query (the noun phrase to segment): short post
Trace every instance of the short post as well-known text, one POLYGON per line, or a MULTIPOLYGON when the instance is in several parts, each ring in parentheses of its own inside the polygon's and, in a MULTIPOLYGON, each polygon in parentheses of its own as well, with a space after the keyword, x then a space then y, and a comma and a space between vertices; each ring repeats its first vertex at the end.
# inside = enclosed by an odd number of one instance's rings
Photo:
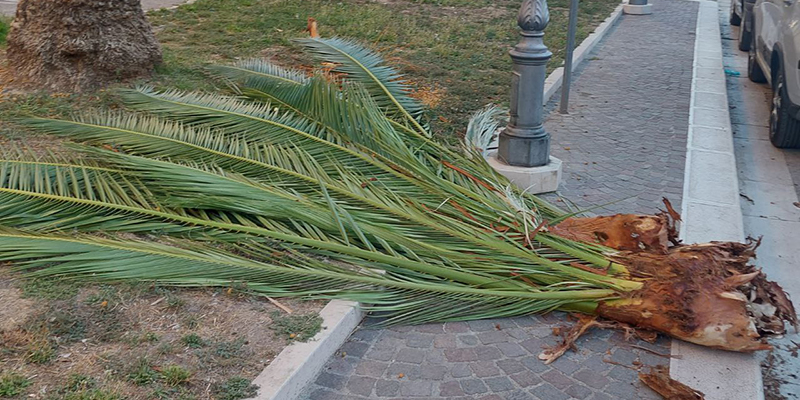
POLYGON ((571 0, 570 5, 570 9, 568 31, 568 37, 564 65, 564 76, 561 91, 561 102, 560 100, 559 110, 561 114, 567 114, 568 112, 569 95, 570 91, 572 77, 573 63, 573 56, 576 38, 577 19, 579 0, 571 0))
POLYGON ((510 52, 513 64, 509 125, 500 134, 498 148, 498 157, 500 161, 512 166, 533 167, 547 165, 550 157, 550 135, 544 130, 543 93, 546 74, 546 65, 552 55, 543 42, 543 31, 550 20, 546 0, 524 0, 518 16, 518 24, 521 29, 521 40, 510 52))
POLYGON ((648 4, 648 0, 629 0, 628 3, 623 6, 623 10, 625 14, 636 15, 647 15, 652 14, 652 5, 648 4))

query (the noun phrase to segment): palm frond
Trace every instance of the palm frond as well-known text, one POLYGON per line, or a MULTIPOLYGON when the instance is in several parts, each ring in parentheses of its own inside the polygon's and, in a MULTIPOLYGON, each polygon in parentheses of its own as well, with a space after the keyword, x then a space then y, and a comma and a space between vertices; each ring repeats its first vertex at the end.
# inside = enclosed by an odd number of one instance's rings
POLYGON ((416 100, 409 96, 410 88, 405 82, 402 75, 392 67, 388 66, 380 55, 368 49, 353 41, 339 38, 307 38, 296 41, 304 46, 313 54, 323 61, 337 64, 333 71, 345 73, 351 79, 362 83, 373 97, 376 103, 384 109, 388 115, 394 115, 410 125, 421 135, 430 135, 418 122, 422 112, 422 107, 416 100))

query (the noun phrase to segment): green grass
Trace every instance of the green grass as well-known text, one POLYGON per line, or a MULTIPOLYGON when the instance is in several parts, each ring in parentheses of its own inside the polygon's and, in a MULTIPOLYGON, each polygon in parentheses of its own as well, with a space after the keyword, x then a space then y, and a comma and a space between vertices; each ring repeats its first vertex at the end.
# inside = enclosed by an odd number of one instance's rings
POLYGON ((169 386, 176 386, 184 384, 188 382, 192 374, 188 370, 181 366, 177 365, 171 365, 164 367, 161 371, 161 377, 165 384, 169 386))
POLYGON ((203 347, 207 344, 199 335, 195 334, 189 334, 181 337, 181 342, 188 347, 196 349, 203 347))
MULTIPOLYGON (((432 109, 428 117, 435 133, 449 141, 464 132, 469 115, 487 103, 508 104, 511 65, 507 50, 519 40, 515 22, 520 0, 397 0, 386 4, 363 0, 330 1, 326 0, 199 0, 174 10, 163 10, 148 13, 164 51, 164 63, 147 83, 160 87, 175 87, 183 89, 210 89, 213 83, 197 72, 208 62, 227 63, 241 58, 268 57, 288 65, 295 62, 310 63, 309 59, 302 57, 291 39, 305 36, 306 17, 317 18, 321 36, 344 36, 357 39, 380 51, 413 82, 422 89, 419 94, 432 109)), ((92 95, 57 97, 44 95, 22 96, 11 102, 0 102, 0 120, 8 120, 16 116, 27 114, 67 116, 72 110, 116 103, 114 97, 104 92, 92 95)), ((554 54, 548 68, 554 69, 562 63, 565 47, 569 0, 551 0, 551 21, 545 32, 545 42, 554 54)), ((618 5, 619 0, 586 0, 581 2, 578 29, 578 44, 618 5)))
POLYGON ((140 386, 147 385, 156 381, 159 376, 158 372, 152 368, 148 359, 146 358, 139 358, 134 364, 128 374, 128 380, 133 383, 140 386))
POLYGON ((22 393, 24 389, 32 383, 27 378, 15 373, 5 373, 0 376, 0 397, 13 397, 22 393))
POLYGON ((217 400, 239 400, 253 397, 257 394, 258 386, 251 384, 250 380, 242 377, 234 377, 229 379, 225 382, 216 386, 214 390, 214 395, 217 400))
POLYGON ((295 315, 293 314, 282 314, 278 312, 274 312, 269 315, 272 321, 269 327, 279 336, 288 340, 294 340, 304 342, 315 336, 322 329, 322 319, 318 314, 312 313, 295 315))
POLYGON ((4 45, 6 43, 6 39, 9 29, 9 25, 11 22, 11 18, 9 17, 4 16, 0 16, 0 45, 4 45))

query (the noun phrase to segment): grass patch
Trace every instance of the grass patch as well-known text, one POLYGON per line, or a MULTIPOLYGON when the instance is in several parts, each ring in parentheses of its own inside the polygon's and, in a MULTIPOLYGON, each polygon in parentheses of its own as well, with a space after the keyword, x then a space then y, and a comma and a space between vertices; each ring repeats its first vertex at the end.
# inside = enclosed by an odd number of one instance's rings
POLYGON ((21 287, 22 293, 24 297, 45 300, 68 300, 75 296, 82 285, 79 282, 56 279, 46 279, 33 279, 25 280, 21 287))
POLYGON ((8 32, 10 27, 11 19, 10 17, 2 16, 0 16, 0 46, 6 44, 6 40, 8 32))
MULTIPOLYGON (((161 87, 174 87, 180 89, 211 89, 214 83, 198 72, 209 62, 228 63, 241 58, 266 57, 285 64, 311 63, 290 40, 305 35, 306 17, 317 18, 322 36, 344 36, 356 39, 383 53, 392 65, 400 69, 419 89, 417 96, 432 109, 427 118, 436 136, 451 141, 464 133, 469 115, 489 103, 508 104, 511 73, 511 63, 507 52, 518 40, 516 17, 520 4, 519 0, 397 0, 387 3, 362 0, 345 0, 333 2, 328 0, 199 0, 175 9, 150 12, 148 16, 156 31, 164 52, 164 63, 146 83, 161 87)), ((44 94, 18 96, 11 101, 0 102, 0 121, 28 114, 66 116, 73 110, 116 105, 116 98, 105 91, 86 95, 49 96, 44 94)), ((545 32, 545 43, 553 53, 550 70, 562 64, 565 51, 569 0, 550 0, 551 21, 545 32)), ((619 5, 619 0, 586 0, 581 2, 576 43, 580 42, 619 5)))
POLYGON ((229 379, 225 382, 216 386, 214 390, 215 398, 218 400, 236 400, 245 399, 253 397, 257 394, 258 389, 258 385, 252 385, 248 379, 241 377, 234 377, 229 379))
POLYGON ((134 364, 128 374, 128 380, 134 384, 142 386, 150 384, 156 381, 159 377, 158 373, 151 365, 147 358, 139 358, 134 364))
POLYGON ((171 386, 176 386, 181 385, 187 383, 192 375, 190 371, 181 366, 177 365, 170 365, 163 368, 160 373, 163 380, 166 385, 171 386))
POLYGON ((31 384, 30 380, 16 373, 5 373, 0 376, 0 397, 13 397, 22 393, 24 389, 31 384))
POLYGON ((199 335, 195 334, 189 334, 181 337, 181 342, 186 346, 190 348, 194 348, 195 349, 205 347, 206 343, 199 335))
POLYGON ((274 331, 277 335, 288 340, 292 340, 304 342, 315 336, 322 328, 322 318, 316 313, 301 314, 297 315, 291 314, 283 314, 277 311, 270 314, 272 321, 269 328, 274 331))

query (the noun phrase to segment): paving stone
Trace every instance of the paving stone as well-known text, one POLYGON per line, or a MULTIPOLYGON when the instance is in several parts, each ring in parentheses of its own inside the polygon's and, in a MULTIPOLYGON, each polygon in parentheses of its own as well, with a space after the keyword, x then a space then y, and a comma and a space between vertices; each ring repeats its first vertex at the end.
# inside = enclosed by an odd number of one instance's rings
POLYGON ((425 357, 426 353, 424 350, 414 349, 405 348, 398 351, 395 357, 395 361, 400 362, 416 364, 421 364, 425 357))
POLYGON ((378 337, 382 331, 375 329, 358 329, 350 336, 350 340, 360 341, 365 342, 371 342, 375 341, 378 337))
POLYGON ((435 381, 440 381, 446 376, 447 370, 440 365, 427 364, 421 366, 421 374, 423 379, 435 381))
POLYGON ((484 332, 496 330, 494 320, 488 319, 484 320, 466 321, 471 331, 476 332, 484 332))
POLYGON ((573 381, 567 376, 560 372, 556 370, 551 370, 541 375, 541 378, 554 386, 559 389, 564 389, 569 386, 573 384, 573 381))
POLYGON ((396 349, 381 349, 372 347, 366 354, 364 358, 372 360, 383 361, 389 361, 393 359, 396 349))
POLYGON ((519 343, 522 347, 526 349, 530 354, 535 355, 540 354, 545 346, 545 342, 540 338, 532 337, 534 338, 527 339, 519 343))
POLYGON ((433 390, 433 381, 404 381, 400 383, 400 394, 405 397, 431 397, 433 390))
POLYGON ((375 387, 375 395, 382 397, 396 396, 399 392, 400 383, 396 381, 384 380, 377 380, 375 387))
POLYGON ((444 354, 446 358, 449 362, 460 362, 477 361, 477 355, 473 349, 463 348, 457 349, 445 349, 444 354))
POLYGON ((510 375, 510 378, 516 382, 520 386, 524 388, 534 386, 539 384, 542 382, 542 378, 540 376, 529 371, 525 371, 510 375))
POLYGON ((325 372, 321 372, 317 377, 315 383, 320 386, 332 389, 339 389, 344 387, 346 381, 344 377, 329 373, 325 372))
POLYGON ((637 372, 629 368, 623 366, 617 365, 610 370, 607 376, 619 382, 624 382, 631 381, 637 377, 637 372))
POLYGON ((475 394, 479 394, 486 393, 488 390, 486 386, 482 381, 478 379, 471 378, 469 379, 465 379, 460 382, 462 390, 467 394, 471 395, 475 394))
POLYGON ((351 376, 346 386, 349 391, 354 394, 364 396, 370 396, 377 380, 374 378, 358 376, 351 376))
POLYGON ((355 365, 357 361, 355 358, 347 357, 343 357, 335 354, 333 357, 333 361, 328 364, 326 368, 328 372, 335 374, 342 375, 347 375, 354 371, 355 365))
POLYGON ((457 321, 459 322, 449 322, 445 323, 444 328, 445 332, 450 333, 465 333, 469 331, 469 325, 465 322, 457 321))
POLYGON ((425 362, 440 365, 446 362, 443 351, 439 349, 426 350, 425 362))
POLYGON ((604 394, 600 392, 594 392, 592 396, 589 400, 614 400, 613 398, 608 395, 604 394))
POLYGON ((585 399, 592 395, 593 391, 585 386, 578 384, 573 384, 562 391, 574 398, 579 399, 585 399))
POLYGON ((529 354, 526 350, 516 343, 510 342, 505 343, 499 343, 495 346, 504 356, 509 357, 519 357, 529 354))
POLYGON ((477 356, 479 360, 485 361, 492 360, 497 360, 503 357, 502 352, 495 347, 487 346, 481 346, 474 349, 477 356))
POLYGON ((452 366, 450 373, 453 378, 460 378, 467 377, 472 375, 472 371, 470 367, 467 363, 460 363, 452 366))
POLYGON ((490 394, 492 395, 488 395, 480 397, 479 400, 503 400, 501 396, 494 394, 490 394))
POLYGON ((636 361, 638 358, 637 354, 629 350, 621 348, 618 348, 612 353, 611 360, 623 365, 632 366, 634 361, 636 361))
POLYGON ((413 348, 421 348, 423 349, 432 347, 433 341, 433 335, 428 334, 416 333, 410 333, 407 337, 407 346, 413 348))
POLYGON ((443 334, 441 335, 437 335, 434 339, 433 343, 435 348, 455 348, 457 345, 457 341, 455 336, 447 334, 443 334))
POLYGON ((513 359, 505 359, 501 360, 497 360, 496 365, 507 375, 527 370, 526 368, 522 363, 517 360, 513 359))
POLYGON ((514 389, 515 387, 511 380, 505 376, 498 376, 500 377, 487 378, 483 380, 484 382, 492 392, 502 392, 514 389))
POLYGON ((488 332, 482 332, 477 335, 479 340, 482 344, 487 345, 506 342, 510 339, 509 335, 504 332, 500 331, 490 331, 488 332))
POLYGON ((418 325, 414 328, 418 332, 433 334, 441 334, 445 333, 444 329, 444 325, 440 323, 430 323, 426 324, 418 325))
POLYGON ((381 377, 386 370, 389 364, 385 362, 372 361, 368 360, 363 360, 356 368, 355 374, 362 376, 375 377, 381 377))
POLYGON ((583 369, 573 374, 573 378, 577 380, 582 382, 590 387, 597 389, 601 389, 607 385, 609 381, 607 378, 596 372, 592 370, 588 369, 583 369))
POLYGON ((471 363, 470 366, 476 377, 482 378, 500 375, 501 371, 493 362, 489 361, 481 361, 479 362, 471 363))
POLYGON ((515 391, 508 392, 503 394, 503 399, 508 400, 539 400, 539 399, 526 391, 522 390, 513 390, 515 391))
POLYGON ((563 356, 560 357, 550 364, 551 367, 559 371, 569 375, 578 370, 581 366, 567 357, 563 356))
POLYGON ((309 397, 310 400, 340 400, 341 396, 334 391, 328 389, 320 388, 322 389, 317 389, 312 392, 309 397))
POLYGON ((474 346, 478 345, 479 341, 476 335, 469 334, 471 335, 459 335, 458 337, 458 341, 461 345, 466 346, 474 346))
MULTIPOLYGON (((543 384, 529 390, 532 394, 543 400, 565 400, 571 397, 555 387, 547 383, 543 383, 543 384)), ((632 400, 634 398, 629 398, 632 400)))
POLYGON ((400 379, 404 378, 409 379, 419 379, 422 375, 421 371, 421 367, 418 365, 395 362, 390 365, 387 370, 386 375, 387 378, 400 379))
POLYGON ((462 396, 465 394, 461 387, 460 383, 456 381, 449 381, 440 383, 439 388, 439 396, 447 397, 458 396, 462 396))
POLYGON ((344 353, 348 356, 359 357, 359 358, 364 356, 369 348, 369 344, 368 343, 352 341, 348 341, 340 348, 340 353, 344 353))

